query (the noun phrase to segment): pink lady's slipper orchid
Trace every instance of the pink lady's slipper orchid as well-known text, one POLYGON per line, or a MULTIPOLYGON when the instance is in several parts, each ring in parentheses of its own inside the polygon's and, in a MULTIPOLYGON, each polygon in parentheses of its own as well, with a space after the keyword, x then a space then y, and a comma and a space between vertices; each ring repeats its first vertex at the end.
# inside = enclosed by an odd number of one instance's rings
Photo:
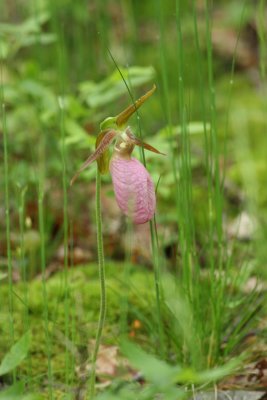
POLYGON ((125 128, 125 124, 131 115, 152 95, 156 88, 155 85, 151 90, 117 116, 108 118, 101 123, 101 131, 96 140, 96 150, 86 161, 71 181, 71 185, 79 174, 89 165, 94 161, 97 160, 100 173, 105 173, 109 170, 111 174, 117 203, 123 214, 131 218, 135 224, 142 224, 152 219, 155 212, 156 202, 155 190, 153 182, 149 174, 144 165, 134 158, 131 155, 135 145, 140 146, 155 153, 162 154, 152 146, 143 142, 132 133, 129 127, 125 128), (111 159, 109 155, 109 146, 115 141, 114 150, 111 159))

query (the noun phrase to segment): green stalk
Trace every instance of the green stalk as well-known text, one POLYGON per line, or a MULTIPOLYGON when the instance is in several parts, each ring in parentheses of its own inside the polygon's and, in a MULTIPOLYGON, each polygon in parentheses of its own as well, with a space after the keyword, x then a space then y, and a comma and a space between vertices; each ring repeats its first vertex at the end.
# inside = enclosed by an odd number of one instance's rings
POLYGON ((162 83, 163 110, 165 115, 165 119, 168 127, 168 137, 170 140, 170 147, 172 166, 173 173, 175 185, 175 198, 177 213, 177 223, 179 226, 180 216, 180 197, 179 179, 177 171, 178 169, 178 162, 175 156, 172 145, 172 139, 174 138, 173 131, 173 123, 171 111, 171 106, 169 96, 169 91, 170 86, 168 74, 168 69, 166 49, 165 26, 164 22, 163 9, 163 4, 162 0, 158 0, 157 3, 156 16, 159 20, 160 38, 159 46, 162 83))
POLYGON ((258 27, 260 46, 259 45, 260 55, 260 71, 261 77, 264 81, 265 80, 266 74, 266 60, 267 56, 266 45, 265 16, 266 4, 266 0, 260 0, 260 2, 258 8, 258 27))
MULTIPOLYGON (((74 247, 73 232, 73 221, 74 220, 70 219, 69 224, 69 240, 70 246, 69 250, 70 262, 69 266, 70 268, 70 274, 69 278, 71 282, 72 278, 72 277, 74 269, 74 262, 73 251, 74 247)), ((72 306, 70 309, 70 340, 72 343, 76 343, 76 308, 72 306)), ((71 353, 70 362, 70 371, 71 371, 69 379, 69 384, 71 387, 74 385, 75 373, 75 361, 76 363, 75 355, 72 351, 71 353)))
POLYGON ((155 290, 156 298, 157 320, 158 324, 159 346, 159 351, 161 356, 163 357, 165 352, 164 348, 164 334, 162 316, 162 312, 161 305, 163 300, 162 297, 162 291, 161 282, 160 275, 161 277, 160 270, 159 245, 158 241, 157 228, 156 219, 155 214, 152 221, 150 221, 150 231, 152 247, 154 278, 155 290))
POLYGON ((211 199, 212 202, 210 211, 212 212, 210 223, 211 252, 210 256, 211 264, 211 271, 212 295, 211 300, 213 308, 213 330, 211 336, 208 359, 208 366, 212 366, 212 359, 215 360, 219 355, 222 331, 222 317, 224 314, 224 305, 223 280, 215 277, 216 269, 221 275, 223 268, 223 239, 222 220, 223 200, 221 188, 221 180, 219 164, 219 147, 217 129, 215 91, 215 87, 213 73, 213 60, 211 36, 211 25, 209 4, 208 0, 206 0, 206 36, 207 54, 208 82, 210 109, 211 131, 210 139, 211 153, 210 152, 211 162, 210 166, 214 182, 214 188, 212 188, 211 199), (214 254, 215 245, 214 240, 216 236, 217 243, 216 247, 217 255, 214 254))
POLYGON ((51 358, 51 340, 49 330, 48 305, 48 300, 46 284, 46 278, 45 274, 46 270, 46 259, 45 236, 44 209, 44 205, 43 203, 44 197, 42 177, 39 183, 38 198, 38 215, 40 236, 41 240, 40 253, 41 258, 42 280, 42 293, 43 301, 44 323, 44 327, 46 343, 47 366, 48 370, 48 380, 49 384, 48 386, 49 396, 49 400, 54 400, 53 392, 52 379, 53 381, 51 358))
POLYGON ((208 93, 209 97, 209 116, 211 125, 209 139, 208 143, 209 161, 208 177, 210 186, 209 187, 209 262, 211 289, 212 319, 212 326, 210 334, 209 347, 207 357, 207 364, 209 368, 212 364, 212 360, 216 359, 217 353, 218 315, 218 308, 217 285, 220 284, 220 280, 216 280, 215 276, 216 270, 215 248, 214 237, 216 233, 215 228, 215 215, 217 216, 216 220, 218 221, 218 215, 215 214, 215 198, 213 185, 211 184, 213 175, 214 173, 216 183, 217 174, 215 174, 215 167, 214 150, 216 141, 215 118, 216 111, 215 106, 215 91, 213 77, 213 66, 212 49, 211 38, 210 15, 209 2, 206 0, 205 6, 206 34, 207 58, 208 93))
MULTIPOLYGON (((19 215, 20 237, 20 267, 22 272, 23 290, 24 312, 23 319, 24 333, 28 332, 30 329, 29 303, 29 293, 28 276, 26 263, 25 250, 25 231, 24 227, 25 221, 25 198, 27 190, 27 186, 26 186, 20 190, 19 197, 19 215)), ((32 382, 32 358, 30 352, 27 358, 27 376, 30 388, 32 382)))
POLYGON ((181 130, 181 136, 180 140, 181 150, 181 161, 178 163, 180 175, 180 184, 181 188, 179 196, 180 198, 180 223, 180 236, 182 257, 183 283, 190 298, 193 294, 192 283, 193 278, 192 269, 192 247, 193 241, 192 237, 193 225, 191 197, 192 184, 191 173, 190 148, 190 140, 187 128, 187 116, 184 89, 184 58, 183 43, 181 21, 181 5, 179 0, 176 0, 176 19, 177 41, 178 67, 178 87, 179 111, 181 130))
MULTIPOLYGON (((68 268, 69 270, 68 261, 68 254, 69 256, 68 247, 68 206, 67 187, 66 164, 65 132, 65 118, 64 99, 60 95, 58 99, 59 107, 60 118, 61 144, 61 152, 62 174, 63 201, 63 220, 64 242, 64 301, 65 323, 65 327, 64 331, 65 335, 65 338, 68 342, 70 334, 70 327, 69 329, 70 321, 69 299, 69 295, 70 287, 69 289, 68 268)), ((68 346, 66 346, 65 355, 65 380, 66 388, 68 388, 69 382, 69 376, 70 356, 68 346)))
MULTIPOLYGON (((60 148, 61 156, 62 177, 63 200, 63 235, 64 257, 64 271, 63 280, 64 302, 64 313, 65 317, 64 322, 64 333, 66 342, 68 342, 70 338, 70 297, 69 274, 69 256, 68 243, 69 239, 68 234, 69 229, 68 214, 67 174, 67 155, 65 141, 65 105, 66 83, 69 79, 69 72, 68 68, 66 47, 65 43, 64 28, 60 18, 58 3, 50 1, 50 5, 52 17, 52 25, 55 32, 57 32, 58 39, 54 46, 55 54, 56 68, 58 79, 58 90, 60 94, 58 97, 58 106, 59 120, 61 144, 60 148)), ((65 383, 67 392, 70 382, 70 354, 68 346, 66 344, 65 351, 65 383)))
MULTIPOLYGON (((38 222, 40 237, 40 259, 42 278, 42 290, 43 312, 43 326, 45 338, 47 365, 48 389, 48 396, 49 400, 54 400, 52 363, 51 350, 52 345, 51 340, 51 334, 49 330, 48 297, 46 283, 46 267, 47 259, 46 236, 46 225, 44 201, 45 191, 45 182, 46 160, 47 155, 46 150, 46 136, 41 122, 39 119, 40 127, 40 139, 38 147, 38 184, 37 188, 38 198, 38 222)), ((40 41, 40 32, 38 29, 35 34, 37 52, 36 56, 40 62, 42 55, 39 51, 40 47, 39 45, 40 41)), ((32 3, 33 9, 33 15, 35 18, 37 23, 39 15, 39 2, 34 0, 32 3)), ((34 259, 33 267, 35 268, 35 256, 34 259)))
MULTIPOLYGON (((9 186, 9 177, 8 154, 8 139, 7 135, 6 114, 4 94, 3 78, 2 73, 2 67, 1 69, 1 109, 2 113, 3 133, 4 160, 4 179, 5 201, 5 212, 6 234, 6 243, 8 270, 8 291, 9 313, 9 326, 10 332, 11 346, 14 342, 14 314, 13 288, 12 267, 11 240, 10 229, 10 209, 9 186)), ((13 381, 17 380, 16 379, 16 372, 14 369, 13 376, 13 381)), ((2 66, 2 61, 0 65, 2 66)))
MULTIPOLYGON (((207 102, 205 96, 205 79, 206 81, 205 72, 205 67, 206 67, 201 50, 199 35, 198 20, 196 6, 196 0, 193 0, 192 6, 193 12, 193 24, 195 44, 196 62, 198 66, 197 71, 197 77, 199 88, 198 92, 199 94, 199 101, 203 124, 204 135, 203 136, 203 148, 205 149, 204 156, 205 157, 204 164, 207 176, 207 189, 208 210, 210 216, 212 213, 210 208, 212 204, 211 200, 212 180, 212 171, 210 167, 210 144, 209 135, 207 127, 208 121, 207 102)), ((195 314, 198 327, 198 332, 200 332, 202 353, 203 353, 204 344, 206 340, 206 332, 203 326, 203 322, 202 318, 198 319, 198 315, 201 315, 201 307, 202 288, 200 280, 200 270, 198 265, 197 276, 197 283, 196 287, 198 299, 197 301, 198 303, 197 309, 195 314)), ((212 230, 211 225, 211 220, 209 217, 208 236, 209 250, 212 246, 212 234, 210 234, 212 230)))
MULTIPOLYGON (((179 190, 177 167, 177 161, 175 158, 172 146, 173 130, 173 125, 169 95, 169 84, 167 59, 164 17, 164 9, 162 0, 157 0, 155 8, 156 17, 159 19, 160 40, 159 44, 162 85, 162 90, 164 109, 163 109, 168 128, 168 138, 170 139, 169 144, 171 156, 172 167, 175 185, 175 196, 176 206, 179 215, 179 190)), ((162 298, 160 284, 159 251, 156 228, 156 224, 154 219, 154 224, 150 223, 151 237, 153 254, 154 274, 158 316, 159 326, 160 353, 163 357, 165 348, 161 306, 162 302, 162 298)), ((179 216, 177 214, 177 223, 179 223, 179 216)))
POLYGON ((98 261, 99 269, 100 291, 100 311, 96 337, 95 345, 92 356, 91 369, 91 373, 89 381, 89 398, 90 400, 94 399, 95 391, 96 362, 103 330, 105 320, 106 310, 106 296, 105 273, 105 265, 103 243, 102 227, 101 204, 100 191, 101 193, 101 177, 99 172, 97 168, 96 177, 96 217, 97 239, 98 261))
MULTIPOLYGON (((151 239, 153 260, 155 289, 156 301, 157 314, 158 326, 159 348, 159 352, 162 357, 164 354, 164 336, 162 320, 161 305, 161 296, 160 279, 159 256, 159 252, 158 241, 154 239, 157 238, 156 227, 156 222, 154 217, 154 220, 149 222, 150 226, 150 233, 151 239)), ((131 91, 129 86, 120 69, 117 63, 109 49, 108 50, 109 54, 121 77, 126 87, 132 102, 134 105, 134 99, 131 91)), ((139 112, 136 109, 136 116, 139 134, 140 138, 143 139, 139 112)), ((146 168, 146 163, 144 149, 143 147, 140 148, 141 160, 146 168)), ((175 159, 172 157, 173 161, 175 159)))
POLYGON ((25 247, 24 230, 25 208, 25 196, 27 189, 27 187, 23 187, 25 188, 22 188, 19 194, 19 215, 20 237, 20 267, 21 265, 23 284, 24 294, 25 312, 23 321, 24 325, 24 332, 27 332, 29 329, 29 309, 28 311, 29 305, 28 287, 27 278, 27 273, 25 255, 25 247))

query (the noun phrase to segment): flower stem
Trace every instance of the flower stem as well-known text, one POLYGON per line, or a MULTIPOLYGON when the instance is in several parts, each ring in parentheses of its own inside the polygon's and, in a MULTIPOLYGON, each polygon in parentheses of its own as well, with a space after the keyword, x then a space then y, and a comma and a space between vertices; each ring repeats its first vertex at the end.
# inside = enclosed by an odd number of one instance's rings
POLYGON ((160 356, 164 358, 164 336, 163 325, 161 305, 162 303, 162 295, 160 279, 160 267, 159 252, 159 248, 157 232, 156 219, 154 215, 154 219, 150 221, 150 231, 152 247, 153 258, 154 278, 156 301, 157 320, 158 324, 158 348, 160 356))
POLYGON ((96 216, 97 238, 98 260, 99 270, 100 288, 101 292, 100 309, 98 325, 96 336, 95 345, 92 357, 91 368, 91 373, 89 381, 89 398, 90 400, 94 399, 95 389, 96 362, 100 344, 103 329, 105 320, 106 310, 106 298, 105 275, 105 266, 103 244, 102 226, 101 207, 100 190, 101 192, 101 177, 99 172, 97 168, 96 179, 96 216))

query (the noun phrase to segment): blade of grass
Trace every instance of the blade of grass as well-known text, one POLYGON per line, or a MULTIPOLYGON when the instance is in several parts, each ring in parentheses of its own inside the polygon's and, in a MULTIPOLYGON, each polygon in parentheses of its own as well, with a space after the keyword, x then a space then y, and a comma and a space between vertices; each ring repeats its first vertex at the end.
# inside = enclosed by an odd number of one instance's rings
MULTIPOLYGON (((19 215, 20 237, 20 265, 22 273, 23 289, 23 295, 24 313, 23 317, 24 333, 29 332, 30 330, 30 326, 29 303, 29 291, 27 267, 26 263, 27 263, 25 251, 25 239, 24 235, 25 231, 25 199, 27 191, 27 186, 20 188, 19 195, 19 215)), ((27 377, 29 381, 29 385, 31 388, 32 380, 32 358, 29 350, 27 357, 27 377)))
POLYGON ((42 287, 43 305, 44 327, 46 342, 47 367, 48 379, 48 385, 49 399, 52 400, 54 399, 53 390, 53 376, 51 358, 52 360, 51 345, 51 339, 49 329, 48 303, 48 298, 46 284, 46 256, 45 233, 44 210, 44 192, 43 181, 44 177, 42 172, 40 172, 40 177, 38 191, 38 216, 40 236, 40 252, 42 276, 42 287))
MULTIPOLYGON (((69 258, 68 243, 68 231, 69 227, 68 216, 68 206, 67 187, 66 164, 65 130, 64 119, 65 111, 64 102, 64 98, 60 96, 58 99, 60 118, 61 145, 61 154, 62 176, 63 200, 63 212, 64 246, 64 281, 63 285, 64 289, 64 303, 65 323, 64 332, 66 340, 68 341, 70 336, 70 291, 68 271, 69 271, 68 258, 69 258)), ((70 356, 69 351, 67 345, 65 348, 65 378, 66 390, 68 390, 69 382, 70 356)))
MULTIPOLYGON (((2 54, 2 44, 0 41, 0 47, 1 67, 0 71, 1 77, 1 89, 0 93, 1 97, 1 107, 2 125, 3 135, 4 157, 4 181, 5 203, 5 214, 6 236, 6 249, 7 253, 8 275, 8 292, 9 314, 9 324, 11 347, 14 343, 15 338, 14 327, 14 312, 13 289, 13 271, 12 264, 11 241, 11 234, 10 207, 9 180, 9 170, 8 147, 8 136, 6 118, 6 108, 4 91, 3 70, 3 62, 4 62, 2 54)), ((17 381, 16 380, 16 370, 13 371, 13 382, 17 381)))
MULTIPOLYGON (((64 334, 66 343, 68 343, 70 339, 70 295, 69 272, 69 249, 68 245, 69 239, 68 196, 67 188, 68 184, 67 173, 67 156, 65 142, 66 133, 65 126, 65 116, 66 110, 65 103, 66 99, 67 83, 69 80, 69 72, 67 60, 68 56, 65 41, 65 30, 61 20, 60 9, 59 5, 54 2, 50 2, 50 8, 52 16, 52 25, 54 30, 57 34, 58 39, 54 47, 55 55, 55 67, 57 75, 58 89, 59 93, 58 100, 58 118, 60 134, 61 173, 61 177, 63 196, 63 208, 62 212, 63 216, 63 237, 64 259, 64 271, 62 283, 62 288, 64 300, 64 334)), ((65 349, 65 378, 66 392, 68 393, 71 375, 73 375, 71 368, 70 353, 69 348, 66 344, 65 349)), ((77 35, 76 30, 74 35, 77 35)))
POLYGON ((214 279, 215 269, 221 272, 223 267, 222 226, 222 201, 220 175, 219 164, 219 147, 217 133, 217 124, 215 94, 215 88, 213 74, 213 56, 212 51, 210 5, 208 0, 206 0, 206 10, 205 14, 206 20, 206 35, 207 57, 207 66, 209 97, 209 113, 211 125, 210 136, 210 177, 214 182, 210 188, 211 192, 210 217, 210 241, 211 245, 210 249, 211 277, 210 281, 212 289, 213 329, 211 336, 209 353, 208 358, 208 366, 212 366, 213 359, 218 358, 219 347, 222 332, 221 325, 223 312, 222 307, 224 303, 222 302, 223 292, 222 290, 223 286, 221 280, 214 279), (215 252, 215 240, 217 241, 216 246, 216 255, 215 252))

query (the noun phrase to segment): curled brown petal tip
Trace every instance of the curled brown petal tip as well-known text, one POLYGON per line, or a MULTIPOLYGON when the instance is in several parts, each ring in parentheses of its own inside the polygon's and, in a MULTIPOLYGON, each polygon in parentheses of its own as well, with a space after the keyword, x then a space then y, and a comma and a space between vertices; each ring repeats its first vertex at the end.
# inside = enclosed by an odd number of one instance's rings
POLYGON ((127 135, 132 142, 136 145, 140 147, 142 147, 152 152, 163 155, 167 155, 166 154, 161 152, 149 144, 145 142, 144 142, 135 136, 130 130, 131 129, 127 129, 126 132, 127 135))
POLYGON ((161 152, 152 146, 147 143, 140 140, 136 138, 134 142, 137 146, 145 148, 145 149, 158 154, 166 156, 166 154, 161 152))

